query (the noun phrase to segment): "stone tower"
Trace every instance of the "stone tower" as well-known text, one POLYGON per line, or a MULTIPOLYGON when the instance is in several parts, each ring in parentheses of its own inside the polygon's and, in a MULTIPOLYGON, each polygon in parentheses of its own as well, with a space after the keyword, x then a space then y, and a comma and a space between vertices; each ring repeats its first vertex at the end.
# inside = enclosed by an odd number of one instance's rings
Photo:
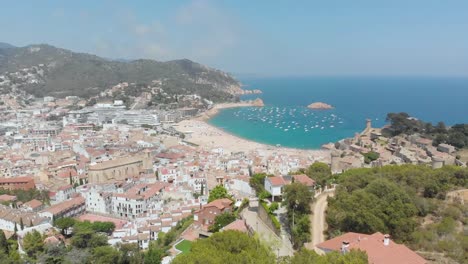
POLYGON ((371 119, 366 119, 366 131, 370 131, 372 127, 372 124, 371 119))
POLYGON ((432 162, 432 169, 438 169, 443 167, 444 165, 444 160, 442 158, 438 157, 433 157, 432 162))

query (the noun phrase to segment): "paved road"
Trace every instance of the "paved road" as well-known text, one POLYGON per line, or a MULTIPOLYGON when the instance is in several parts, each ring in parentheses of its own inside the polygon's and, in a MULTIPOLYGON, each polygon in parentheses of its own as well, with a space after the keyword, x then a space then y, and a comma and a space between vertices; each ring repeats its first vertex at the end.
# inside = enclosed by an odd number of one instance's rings
POLYGON ((310 204, 312 213, 310 216, 311 228, 311 242, 305 244, 306 248, 315 250, 317 253, 322 254, 323 252, 314 246, 324 241, 324 232, 326 223, 325 222, 325 211, 327 207, 327 198, 334 195, 334 192, 325 192, 318 196, 314 203, 310 204))

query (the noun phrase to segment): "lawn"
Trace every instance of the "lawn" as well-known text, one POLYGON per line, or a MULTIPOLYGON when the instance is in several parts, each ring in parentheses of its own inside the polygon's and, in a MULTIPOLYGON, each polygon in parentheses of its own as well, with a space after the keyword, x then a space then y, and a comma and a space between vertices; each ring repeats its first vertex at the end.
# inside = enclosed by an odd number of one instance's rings
POLYGON ((181 253, 188 253, 190 250, 192 246, 192 242, 187 240, 183 240, 180 242, 176 245, 175 244, 175 248, 181 251, 183 252, 181 253))

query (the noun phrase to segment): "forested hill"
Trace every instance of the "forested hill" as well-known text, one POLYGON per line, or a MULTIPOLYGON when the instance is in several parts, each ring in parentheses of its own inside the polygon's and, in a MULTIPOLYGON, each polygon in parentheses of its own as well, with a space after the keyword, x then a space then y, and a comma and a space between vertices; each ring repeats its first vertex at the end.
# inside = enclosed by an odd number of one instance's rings
POLYGON ((179 89, 186 92, 201 93, 212 95, 215 100, 233 100, 232 94, 241 88, 239 82, 230 75, 221 71, 213 69, 187 59, 164 62, 143 59, 131 61, 111 60, 88 54, 78 53, 44 44, 21 47, 15 47, 3 44, 0 48, 0 76, 10 72, 9 80, 11 85, 16 85, 21 89, 38 96, 50 95, 60 97, 71 95, 76 95, 84 97, 91 97, 113 85, 123 82, 148 83, 154 80, 162 81, 162 88, 168 92, 172 89, 179 89), (26 74, 33 75, 31 79, 21 78, 26 74))
POLYGON ((439 122, 435 125, 412 117, 407 113, 401 112, 403 113, 389 113, 386 119, 391 125, 382 131, 390 136, 395 136, 401 134, 405 134, 410 135, 416 133, 423 135, 428 138, 433 140, 433 144, 436 146, 442 143, 446 143, 454 146, 460 149, 464 148, 468 148, 468 124, 456 124, 448 128, 443 122, 439 122))

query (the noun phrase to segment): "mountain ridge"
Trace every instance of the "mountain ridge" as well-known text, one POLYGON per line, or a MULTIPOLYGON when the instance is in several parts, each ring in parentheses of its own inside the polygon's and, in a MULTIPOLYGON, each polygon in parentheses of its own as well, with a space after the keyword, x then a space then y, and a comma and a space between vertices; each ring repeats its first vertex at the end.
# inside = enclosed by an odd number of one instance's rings
POLYGON ((42 75, 33 83, 19 83, 19 88, 36 96, 43 96, 48 95, 60 97, 75 95, 88 98, 96 95, 113 85, 122 82, 147 83, 157 80, 161 80, 164 89, 176 94, 182 91, 198 94, 205 98, 216 101, 231 101, 236 99, 235 93, 241 90, 240 83, 229 74, 192 61, 188 59, 174 60, 164 62, 148 59, 139 59, 126 62, 125 61, 111 60, 87 53, 80 53, 46 44, 33 44, 24 47, 4 48, 0 49, 0 74, 19 72, 25 69, 37 67, 33 72, 41 71, 42 75))

